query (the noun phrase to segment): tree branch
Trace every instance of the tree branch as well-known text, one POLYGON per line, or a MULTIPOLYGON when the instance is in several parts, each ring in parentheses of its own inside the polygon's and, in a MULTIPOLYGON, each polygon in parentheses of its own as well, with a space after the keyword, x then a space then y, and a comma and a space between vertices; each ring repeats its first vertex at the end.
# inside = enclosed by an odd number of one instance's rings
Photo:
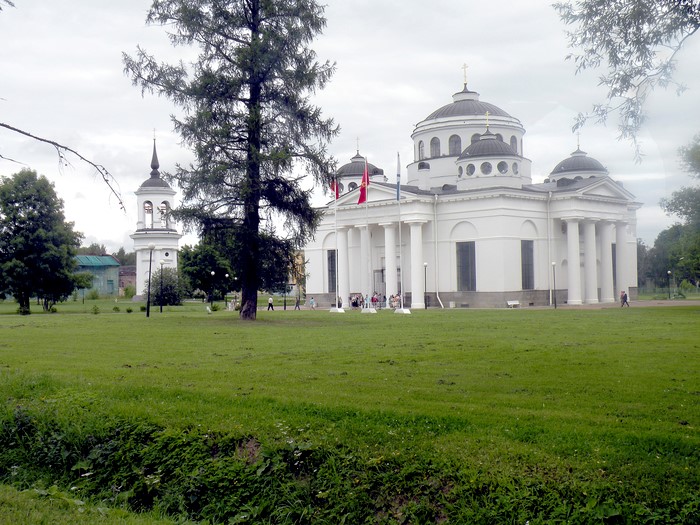
MULTIPOLYGON (((126 212, 125 205, 119 192, 115 187, 116 182, 114 178, 104 166, 97 164, 86 158, 75 150, 52 140, 40 137, 5 123, 0 122, 0 128, 4 128, 30 138, 53 146, 56 150, 60 161, 68 165, 70 164, 66 157, 66 153, 70 153, 74 155, 82 161, 91 166, 98 172, 104 182, 108 187, 111 193, 115 196, 122 211, 126 212)), ((0 158, 7 158, 1 156, 0 158)))

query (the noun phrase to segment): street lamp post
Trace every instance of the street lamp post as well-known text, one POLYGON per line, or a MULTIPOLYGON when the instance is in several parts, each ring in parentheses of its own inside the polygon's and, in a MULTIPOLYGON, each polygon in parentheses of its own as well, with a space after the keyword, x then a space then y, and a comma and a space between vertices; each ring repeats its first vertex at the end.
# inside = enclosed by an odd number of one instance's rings
POLYGON ((211 285, 210 304, 211 307, 213 307, 213 302, 214 296, 213 298, 214 288, 214 281, 215 271, 212 270, 210 273, 211 273, 212 280, 211 285))
POLYGON ((151 285, 152 258, 154 248, 156 246, 152 243, 148 244, 149 252, 149 264, 148 281, 147 294, 146 317, 150 317, 150 307, 151 285))
POLYGON ((552 262, 551 265, 552 265, 553 279, 553 302, 555 310, 557 308, 556 293, 556 262, 552 262))
POLYGON ((671 284, 670 286, 672 272, 670 271, 672 270, 668 270, 667 273, 667 277, 668 297, 669 301, 671 298, 671 284))
POLYGON ((163 267, 165 263, 165 259, 161 259, 160 262, 160 288, 159 293, 160 313, 164 312, 163 311, 163 296, 164 298, 163 289, 163 267))
POLYGON ((225 275, 226 280, 225 297, 224 296, 225 303, 225 307, 228 307, 227 295, 228 285, 229 274, 227 272, 225 275))
POLYGON ((424 307, 426 310, 428 306, 427 293, 427 270, 428 264, 429 263, 425 262, 423 263, 424 269, 424 307))

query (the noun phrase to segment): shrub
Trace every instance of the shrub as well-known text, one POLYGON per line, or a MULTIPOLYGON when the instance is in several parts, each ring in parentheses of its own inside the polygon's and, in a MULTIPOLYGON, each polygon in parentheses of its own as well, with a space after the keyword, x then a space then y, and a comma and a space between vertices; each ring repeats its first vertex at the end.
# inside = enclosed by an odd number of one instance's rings
POLYGON ((93 289, 90 289, 85 298, 88 300, 98 300, 100 297, 99 292, 97 289, 91 288, 93 289))
POLYGON ((52 306, 50 309, 50 313, 57 313, 58 310, 57 310, 56 306, 52 306))
POLYGON ((127 312, 125 313, 132 313, 133 311, 134 310, 130 307, 127 307, 125 311, 127 312))
POLYGON ((96 305, 95 304, 92 308, 92 313, 96 315, 100 313, 100 308, 96 305))
POLYGON ((212 303, 211 306, 211 310, 214 311, 219 311, 221 309, 220 305, 216 303, 212 303))
POLYGON ((124 289, 124 297, 128 299, 131 299, 136 293, 135 287, 132 285, 127 285, 124 289))
POLYGON ((119 306, 115 306, 112 308, 113 312, 120 312, 120 308, 119 306))
POLYGON ((140 311, 143 312, 145 312, 147 308, 146 307, 145 305, 141 305, 140 307, 140 311))

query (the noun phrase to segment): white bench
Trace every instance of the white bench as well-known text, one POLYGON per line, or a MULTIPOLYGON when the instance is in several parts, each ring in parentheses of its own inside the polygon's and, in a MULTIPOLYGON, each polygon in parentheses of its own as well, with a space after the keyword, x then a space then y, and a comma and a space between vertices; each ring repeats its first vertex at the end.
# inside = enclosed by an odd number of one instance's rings
POLYGON ((520 302, 517 300, 510 300, 506 301, 507 304, 507 308, 519 308, 520 306, 520 302))

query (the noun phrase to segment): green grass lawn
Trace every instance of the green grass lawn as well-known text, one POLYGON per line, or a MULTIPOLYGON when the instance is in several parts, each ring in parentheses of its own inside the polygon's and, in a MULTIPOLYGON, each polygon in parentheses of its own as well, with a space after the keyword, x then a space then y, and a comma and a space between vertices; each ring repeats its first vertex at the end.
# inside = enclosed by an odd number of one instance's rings
MULTIPOLYGON (((91 314, 93 304, 59 306, 59 312, 75 311, 76 315, 0 315, 0 387, 8 420, 19 405, 33 414, 44 414, 63 429, 99 426, 98 420, 144 421, 173 433, 192 431, 252 438, 263 448, 342 452, 360 460, 367 472, 414 464, 450 485, 451 500, 441 516, 453 524, 476 514, 459 503, 478 493, 488 486, 494 492, 492 504, 515 524, 549 495, 522 493, 544 485, 557 493, 559 509, 563 517, 577 500, 607 524, 620 513, 631 523, 629 514, 662 508, 668 517, 675 511, 668 499, 678 499, 675 519, 700 505, 696 490, 700 483, 700 306, 588 310, 558 309, 415 311, 409 317, 382 310, 376 315, 312 311, 259 312, 257 323, 242 323, 234 312, 218 311, 209 316, 201 303, 152 310, 149 319, 134 306, 134 313, 111 312, 112 302, 101 302, 99 315, 91 314), (453 469, 440 478, 439 469, 453 469)), ((373 514, 377 523, 430 523, 415 517, 404 522, 392 509, 398 504, 393 499, 386 512, 373 514)), ((531 524, 555 522, 551 510, 531 517, 531 524)), ((403 478, 396 486, 408 491, 412 481, 403 478)), ((405 504, 401 516, 411 515, 405 504)))

